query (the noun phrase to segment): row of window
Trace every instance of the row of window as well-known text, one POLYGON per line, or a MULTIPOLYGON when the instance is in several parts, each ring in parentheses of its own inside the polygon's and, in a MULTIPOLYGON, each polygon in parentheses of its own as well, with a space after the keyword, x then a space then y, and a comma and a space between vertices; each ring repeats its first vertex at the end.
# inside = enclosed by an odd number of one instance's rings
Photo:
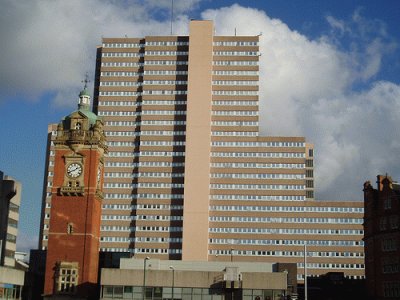
POLYGON ((181 221, 183 220, 183 216, 179 216, 171 215, 172 216, 166 215, 139 215, 135 216, 136 221, 137 220, 156 221, 181 221))
POLYGON ((143 120, 141 123, 141 125, 159 125, 163 126, 164 125, 174 125, 172 126, 179 125, 186 125, 186 121, 172 120, 143 120))
POLYGON ((176 238, 158 237, 138 237, 131 239, 135 242, 141 242, 158 243, 182 243, 182 238, 176 238))
POLYGON ((259 124, 258 122, 250 121, 213 121, 212 124, 214 126, 257 126, 257 128, 259 124))
POLYGON ((289 201, 304 201, 306 197, 305 196, 293 195, 273 195, 275 196, 269 195, 229 195, 224 194, 226 195, 210 195, 210 199, 213 200, 234 200, 243 201, 241 200, 250 201, 282 201, 280 200, 289 201))
MULTIPOLYGON (((158 115, 156 114, 173 115, 186 115, 186 111, 165 110, 155 111, 145 110, 141 112, 131 111, 99 111, 98 115, 101 116, 138 116, 147 114, 151 114, 158 115)), ((219 116, 258 116, 259 112, 257 111, 212 111, 212 115, 219 116)), ((108 93, 126 93, 124 92, 105 92, 108 93)), ((120 106, 131 106, 122 102, 120 102, 124 104, 120 106)), ((159 105, 168 105, 170 104, 159 103, 159 105)), ((138 106, 136 103, 132 106, 138 106)), ((149 102, 145 104, 151 105, 149 102)), ((179 105, 175 103, 171 105, 179 105)), ((110 101, 110 106, 112 105, 110 101)), ((131 92, 126 92, 129 93, 131 92)))
POLYGON ((104 72, 100 72, 100 76, 113 77, 128 77, 139 76, 143 76, 143 73, 141 72, 132 72, 114 71, 115 72, 107 71, 102 71, 104 72))
POLYGON ((306 175, 302 174, 280 174, 260 173, 212 173, 210 178, 226 178, 247 179, 304 179, 306 175))
POLYGON ((142 115, 186 115, 186 111, 174 110, 142 110, 142 115))
POLYGON ((135 205, 125 204, 103 204, 102 207, 103 209, 122 210, 138 210, 142 209, 155 210, 182 210, 184 206, 180 205, 160 204, 139 204, 135 205))
POLYGON ((258 106, 258 101, 243 101, 245 100, 229 101, 215 100, 211 103, 214 105, 219 106, 254 106, 258 106))
POLYGON ((188 75, 188 71, 172 70, 145 70, 143 74, 146 75, 188 75))
POLYGON ((127 183, 116 183, 112 182, 114 183, 106 183, 104 184, 104 188, 184 188, 184 184, 173 183, 175 184, 167 183, 141 183, 137 184, 127 183))
POLYGON ((259 71, 238 70, 237 70, 213 70, 212 73, 214 75, 220 75, 227 76, 225 75, 238 76, 257 76, 259 75, 259 71))
POLYGON ((141 86, 143 85, 142 82, 134 81, 101 81, 100 84, 100 86, 141 86))
POLYGON ((145 51, 145 55, 154 56, 186 56, 190 53, 187 51, 145 51))
POLYGON ((213 55, 218 56, 259 56, 259 52, 257 51, 215 51, 214 50, 213 55))
MULTIPOLYGON (((233 244, 256 245, 287 245, 304 246, 305 244, 315 246, 354 246, 359 247, 364 245, 364 242, 362 240, 358 241, 350 240, 309 240, 305 241, 296 239, 297 240, 280 240, 260 239, 256 240, 252 239, 213 239, 209 239, 209 244, 219 244, 226 245, 233 244)), ((360 254, 360 256, 363 256, 363 253, 355 252, 360 254)))
POLYGON ((108 167, 128 167, 132 168, 137 167, 183 167, 185 163, 181 162, 153 162, 149 161, 151 162, 142 162, 138 163, 126 162, 106 162, 105 166, 108 167))
POLYGON ((306 186, 302 185, 296 185, 274 184, 210 184, 210 188, 213 189, 224 189, 251 190, 304 190, 306 186))
POLYGON ((124 232, 128 232, 130 231, 130 227, 128 226, 123 226, 113 225, 115 226, 107 225, 102 225, 100 228, 101 231, 109 231, 124 232))
POLYGON ((99 94, 101 96, 141 96, 142 94, 141 92, 127 91, 100 91, 99 94))
MULTIPOLYGON (((137 127, 141 125, 141 123, 140 122, 128 121, 106 121, 105 124, 107 126, 120 126, 137 127)), ((108 143, 107 143, 108 145, 110 144, 108 143)))
POLYGON ((101 65, 103 67, 139 67, 144 65, 142 63, 134 62, 102 62, 101 65))
POLYGON ((212 152, 211 155, 213 157, 241 157, 270 158, 304 158, 306 153, 302 152, 212 152))
POLYGON ((221 95, 226 96, 224 95, 235 96, 254 96, 258 96, 259 92, 258 91, 246 90, 213 90, 212 93, 212 95, 221 95))
POLYGON ((187 81, 171 80, 144 80, 143 83, 145 85, 187 85, 187 81))
POLYGON ((98 116, 140 116, 141 114, 141 112, 131 111, 99 111, 98 114, 98 116))
POLYGON ((214 41, 213 44, 215 46, 258 46, 258 41, 214 41))
POLYGON ((228 227, 224 228, 218 227, 216 228, 210 227, 208 232, 215 233, 234 233, 257 234, 280 234, 303 235, 305 234, 310 235, 320 234, 327 235, 363 235, 363 230, 343 229, 306 229, 296 228, 292 229, 292 228, 287 229, 283 228, 238 228, 228 227))
MULTIPOLYGON (((280 212, 293 212, 332 213, 363 213, 364 209, 363 207, 329 207, 325 206, 323 207, 315 206, 317 207, 309 206, 211 206, 209 209, 219 211, 257 211, 280 212)), ((239 200, 262 200, 258 198, 263 196, 252 195, 251 198, 247 197, 244 199, 239 200)), ((216 199, 218 195, 212 195, 211 199, 216 200, 232 200, 232 197, 221 199, 216 199)), ((220 195, 223 196, 242 196, 240 195, 220 195)))
POLYGON ((134 253, 155 254, 181 254, 183 250, 179 249, 170 249, 172 248, 165 249, 147 248, 136 248, 134 251, 134 253))
POLYGON ((135 229, 135 231, 145 231, 156 232, 154 231, 163 232, 183 232, 182 227, 173 227, 155 226, 136 226, 135 229))
POLYGON ((255 61, 237 61, 227 60, 224 60, 220 61, 213 61, 213 65, 220 66, 258 66, 258 61, 254 60, 255 61))
MULTIPOLYGON (((169 70, 145 70, 144 72, 122 71, 104 71, 100 73, 100 76, 107 77, 133 77, 147 75, 187 75, 189 71, 169 70)), ((235 71, 238 72, 255 72, 253 71, 235 71)), ((234 74, 237 75, 245 75, 243 74, 234 74)), ((258 74, 253 74, 256 75, 258 74)))
POLYGON ((305 143, 303 142, 247 142, 227 141, 215 141, 210 145, 217 147, 269 147, 301 147, 301 148, 305 147, 305 143))
POLYGON ((213 136, 239 136, 254 137, 258 136, 258 131, 238 131, 240 132, 232 131, 212 131, 211 134, 213 136))
MULTIPOLYGON (((137 68, 142 67, 148 65, 146 66, 152 65, 150 66, 157 65, 188 65, 188 61, 167 60, 146 60, 144 63, 140 62, 102 62, 101 65, 103 67, 135 67, 137 68)), ((233 63, 228 65, 255 65, 253 64, 238 64, 241 62, 236 62, 237 64, 233 64, 234 62, 231 62, 233 63)))
POLYGON ((106 172, 104 175, 105 178, 131 178, 146 177, 167 178, 173 178, 184 177, 184 173, 172 173, 152 172, 142 172, 138 173, 124 172, 106 172))
POLYGON ((146 60, 144 63, 144 65, 188 65, 188 61, 170 60, 146 60))
MULTIPOLYGON (((248 250, 243 250, 231 249, 227 250, 223 249, 224 250, 214 250, 208 251, 213 253, 217 252, 218 254, 225 255, 251 256, 253 255, 266 256, 277 256, 298 257, 304 257, 304 251, 292 251, 260 250, 256 251, 248 250)), ((312 257, 332 257, 339 258, 360 257, 364 257, 364 254, 361 252, 353 253, 355 252, 319 252, 311 251, 306 254, 312 257)))
POLYGON ((276 168, 295 169, 301 169, 305 168, 305 164, 285 163, 232 163, 225 162, 221 163, 211 163, 212 168, 256 168, 258 169, 267 168, 278 169, 276 168))
POLYGON ((250 217, 228 216, 213 216, 209 217, 209 221, 216 222, 230 222, 257 223, 261 222, 266 223, 289 223, 291 224, 296 223, 309 224, 313 223, 324 224, 363 224, 363 219, 361 218, 306 218, 272 217, 250 217))
POLYGON ((158 221, 181 221, 183 220, 183 216, 179 216, 159 215, 147 215, 149 216, 143 215, 130 216, 128 215, 107 215, 103 214, 101 217, 101 220, 137 220, 158 221))
POLYGON ((212 113, 212 115, 219 116, 258 116, 259 114, 258 110, 248 111, 217 111, 213 110, 212 113))
POLYGON ((137 48, 144 47, 144 44, 136 43, 103 43, 102 46, 104 48, 137 48))
POLYGON ((123 141, 108 141, 107 144, 108 146, 115 147, 134 147, 139 146, 139 142, 123 141))
POLYGON ((187 91, 185 90, 146 90, 141 94, 146 95, 186 95, 187 93, 187 91))
POLYGON ((143 57, 143 54, 138 52, 103 52, 101 56, 104 57, 143 57))
POLYGON ((141 130, 143 131, 105 131, 105 135, 108 136, 139 136, 154 135, 169 136, 184 135, 187 133, 184 131, 169 131, 165 130, 161 131, 147 131, 141 130))
POLYGON ((138 152, 122 152, 112 151, 107 154, 108 157, 137 157, 141 154, 138 152))
POLYGON ((142 136, 148 135, 152 135, 169 136, 173 136, 182 135, 182 136, 186 135, 186 131, 178 131, 162 130, 158 130, 148 131, 142 130, 140 135, 144 135, 142 136))
POLYGON ((161 194, 159 193, 155 194, 143 193, 137 194, 117 193, 107 193, 104 195, 104 199, 106 200, 127 199, 147 198, 148 199, 166 199, 171 200, 171 199, 175 200, 179 200, 183 199, 183 195, 181 194, 161 194))
POLYGON ((189 45, 189 41, 146 41, 145 46, 187 46, 189 45))
POLYGON ((236 86, 240 85, 251 86, 258 86, 258 81, 247 81, 243 80, 229 81, 223 80, 225 81, 219 80, 215 80, 211 82, 213 83, 211 84, 216 85, 221 85, 236 86))
MULTIPOLYGON (((185 146, 185 141, 141 141, 140 144, 142 146, 185 146)), ((170 124, 156 123, 153 125, 172 125, 170 124)), ((179 123, 175 125, 184 125, 179 123)), ((163 121, 154 121, 157 122, 165 122, 163 121)), ((165 121, 168 122, 170 121, 165 121)), ((176 122, 178 121, 173 121, 176 122)), ((183 120, 182 122, 184 122, 183 120)))
POLYGON ((178 188, 184 188, 184 184, 178 183, 138 183, 137 185, 133 185, 134 189, 135 187, 140 188, 178 188))
POLYGON ((167 151, 162 151, 164 152, 158 151, 141 151, 140 154, 142 156, 161 156, 165 157, 180 156, 185 156, 185 152, 167 151))
POLYGON ((127 106, 138 107, 142 105, 142 103, 141 102, 133 101, 99 101, 99 107, 104 106, 114 106, 112 107, 119 106, 127 106))
MULTIPOLYGON (((334 269, 364 269, 366 265, 362 264, 350 264, 330 263, 307 263, 307 269, 327 269, 325 268, 334 269)), ((297 263, 297 267, 300 268, 304 268, 304 263, 297 263)))

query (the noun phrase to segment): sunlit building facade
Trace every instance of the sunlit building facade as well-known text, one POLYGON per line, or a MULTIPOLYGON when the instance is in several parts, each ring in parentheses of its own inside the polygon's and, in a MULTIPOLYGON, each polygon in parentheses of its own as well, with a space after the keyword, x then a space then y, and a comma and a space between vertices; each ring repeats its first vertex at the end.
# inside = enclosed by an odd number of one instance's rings
MULTIPOLYGON (((347 276, 364 277, 362 230, 363 202, 324 202, 314 200, 314 149, 303 137, 285 137, 259 136, 259 117, 259 36, 216 36, 211 21, 191 21, 189 36, 148 36, 141 38, 105 38, 97 51, 96 73, 93 111, 104 119, 109 153, 105 159, 104 195, 101 226, 101 251, 128 252, 139 258, 149 256, 153 258, 192 261, 231 261, 294 262, 298 264, 299 280, 303 271, 304 243, 308 244, 309 274, 316 275, 335 270, 343 270, 347 276)), ((55 128, 49 126, 48 158, 43 200, 41 239, 41 248, 46 249, 51 204, 52 160, 52 141, 55 128)))

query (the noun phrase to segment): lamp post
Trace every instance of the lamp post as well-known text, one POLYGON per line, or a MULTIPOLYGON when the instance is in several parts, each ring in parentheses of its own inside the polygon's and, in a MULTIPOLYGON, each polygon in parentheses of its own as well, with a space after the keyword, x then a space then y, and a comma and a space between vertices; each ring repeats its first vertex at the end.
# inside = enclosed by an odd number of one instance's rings
POLYGON ((233 248, 231 248, 230 251, 230 260, 232 263, 233 259, 233 248))
POLYGON ((308 295, 307 278, 307 243, 305 240, 304 247, 304 299, 307 300, 308 300, 308 295))
POLYGON ((286 277, 286 290, 284 292, 284 299, 287 299, 288 293, 288 270, 285 269, 283 272, 285 273, 286 277))
POLYGON ((172 300, 174 299, 174 272, 175 270, 173 266, 169 266, 169 269, 173 270, 172 271, 172 300))
POLYGON ((148 257, 147 256, 144 260, 144 268, 143 283, 143 300, 145 300, 146 286, 146 274, 147 260, 151 259, 148 257))

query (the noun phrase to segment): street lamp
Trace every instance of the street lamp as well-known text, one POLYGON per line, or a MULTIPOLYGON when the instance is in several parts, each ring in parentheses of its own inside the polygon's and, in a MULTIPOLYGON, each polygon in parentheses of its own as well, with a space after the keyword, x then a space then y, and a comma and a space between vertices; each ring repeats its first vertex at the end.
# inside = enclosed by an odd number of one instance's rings
POLYGON ((233 248, 231 248, 230 251, 230 260, 232 263, 233 259, 233 248))
POLYGON ((284 299, 287 299, 288 293, 288 270, 285 269, 283 272, 285 273, 286 277, 286 290, 284 292, 284 299))
POLYGON ((307 277, 307 241, 305 241, 304 244, 304 299, 307 300, 308 300, 308 294, 307 277))
POLYGON ((148 257, 147 256, 144 260, 144 268, 143 283, 143 300, 145 300, 146 286, 146 268, 147 260, 151 259, 148 257))
POLYGON ((169 269, 173 270, 172 271, 172 300, 174 299, 174 272, 175 270, 173 266, 169 266, 169 269))

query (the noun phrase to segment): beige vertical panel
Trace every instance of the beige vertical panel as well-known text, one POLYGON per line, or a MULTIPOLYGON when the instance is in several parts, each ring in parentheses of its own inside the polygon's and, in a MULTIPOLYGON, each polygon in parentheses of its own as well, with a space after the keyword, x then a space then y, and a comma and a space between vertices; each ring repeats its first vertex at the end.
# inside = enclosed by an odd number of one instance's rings
POLYGON ((212 63, 213 23, 210 21, 193 21, 190 23, 189 52, 188 85, 187 106, 186 146, 185 169, 185 177, 183 234, 182 253, 182 260, 206 261, 208 256, 208 230, 209 196, 210 155, 211 147, 211 123, 212 101, 212 63))

